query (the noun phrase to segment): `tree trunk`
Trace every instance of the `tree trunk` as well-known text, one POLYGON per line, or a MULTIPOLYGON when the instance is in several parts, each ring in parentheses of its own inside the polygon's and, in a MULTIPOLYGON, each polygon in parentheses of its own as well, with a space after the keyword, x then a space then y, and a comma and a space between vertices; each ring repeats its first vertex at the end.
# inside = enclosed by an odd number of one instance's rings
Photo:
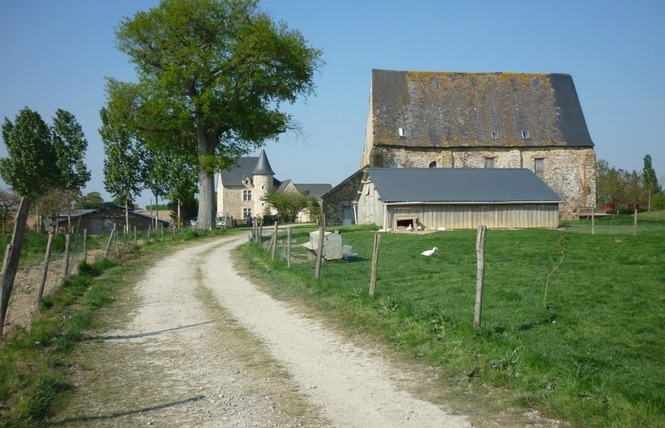
POLYGON ((199 176, 199 200, 198 215, 196 227, 200 229, 212 229, 214 225, 214 203, 215 199, 214 190, 214 171, 210 170, 214 155, 215 141, 210 141, 211 139, 204 130, 199 130, 198 137, 199 176))
POLYGON ((155 192, 154 197, 155 195, 155 203, 156 213, 154 221, 155 228, 157 228, 159 224, 159 201, 158 196, 155 192))

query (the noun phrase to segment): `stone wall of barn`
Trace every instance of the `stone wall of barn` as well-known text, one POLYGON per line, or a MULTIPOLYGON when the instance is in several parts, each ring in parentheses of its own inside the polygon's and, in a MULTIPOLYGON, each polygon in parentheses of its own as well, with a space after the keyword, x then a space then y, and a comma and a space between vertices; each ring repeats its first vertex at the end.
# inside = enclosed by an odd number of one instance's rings
POLYGON ((330 191, 325 195, 323 208, 325 219, 325 224, 330 226, 343 224, 343 213, 345 208, 355 210, 359 194, 358 192, 361 186, 362 173, 356 173, 330 191))
POLYGON ((560 206, 560 214, 563 219, 573 218, 580 207, 596 207, 596 175, 595 168, 596 158, 593 148, 554 148, 532 147, 507 148, 503 147, 487 148, 444 149, 436 148, 373 147, 369 167, 419 168, 435 167, 444 168, 483 168, 490 163, 496 168, 526 168, 532 170, 562 198, 563 202, 560 206), (542 170, 536 170, 536 163, 542 166, 542 170))

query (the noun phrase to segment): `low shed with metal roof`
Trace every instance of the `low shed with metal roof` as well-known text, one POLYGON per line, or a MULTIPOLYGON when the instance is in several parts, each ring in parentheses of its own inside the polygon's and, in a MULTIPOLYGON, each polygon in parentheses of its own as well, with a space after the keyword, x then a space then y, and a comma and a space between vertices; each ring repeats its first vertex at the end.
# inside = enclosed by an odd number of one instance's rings
POLYGON ((430 230, 475 228, 483 224, 491 228, 555 228, 559 226, 559 205, 562 199, 530 169, 483 168, 366 168, 362 182, 357 205, 357 223, 362 224, 376 224, 386 229, 430 230))

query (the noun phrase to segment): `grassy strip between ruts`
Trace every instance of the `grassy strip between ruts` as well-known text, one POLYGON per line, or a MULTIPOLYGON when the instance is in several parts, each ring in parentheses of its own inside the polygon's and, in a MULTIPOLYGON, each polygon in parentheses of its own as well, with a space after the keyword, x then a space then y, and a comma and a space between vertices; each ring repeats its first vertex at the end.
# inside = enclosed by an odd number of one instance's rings
MULTIPOLYGON (((376 298, 368 298, 373 231, 352 227, 340 229, 345 245, 351 245, 356 255, 349 260, 324 261, 321 280, 314 280, 314 262, 302 260, 288 268, 283 260, 272 261, 267 253, 250 243, 240 248, 241 255, 255 275, 270 283, 271 294, 284 299, 302 299, 353 332, 373 335, 408 356, 441 368, 448 385, 478 386, 479 395, 487 385, 508 391, 510 405, 539 410, 548 416, 586 427, 633 426, 665 427, 665 292, 665 217, 662 213, 641 216, 637 235, 632 235, 632 217, 601 219, 598 226, 612 226, 613 230, 594 235, 587 233, 587 222, 570 222, 558 230, 491 230, 487 233, 482 328, 473 328, 476 270, 476 230, 445 231, 428 234, 395 233, 382 235, 376 298), (420 257, 420 251, 437 246, 440 250, 431 257, 420 257)), ((297 243, 308 242, 310 229, 294 228, 292 238, 297 243)))
MULTIPOLYGON (((0 348, 0 427, 29 427, 42 426, 62 397, 73 388, 70 377, 69 357, 86 332, 99 328, 96 316, 99 310, 110 305, 122 286, 132 285, 125 278, 158 255, 178 244, 225 233, 225 231, 198 231, 190 229, 184 229, 174 234, 166 234, 160 239, 152 238, 151 243, 145 243, 146 236, 137 237, 143 244, 127 246, 124 250, 114 251, 114 259, 103 259, 91 264, 79 264, 77 274, 69 277, 54 294, 43 297, 39 315, 29 330, 20 333, 0 348)), ((34 251, 28 243, 27 252, 34 251)))

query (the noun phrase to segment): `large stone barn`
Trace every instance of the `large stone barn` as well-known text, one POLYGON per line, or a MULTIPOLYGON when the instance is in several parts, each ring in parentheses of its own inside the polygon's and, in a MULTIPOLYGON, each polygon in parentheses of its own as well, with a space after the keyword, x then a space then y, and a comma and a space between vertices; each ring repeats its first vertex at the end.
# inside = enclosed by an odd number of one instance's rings
POLYGON ((566 74, 418 72, 373 70, 372 74, 365 146, 359 167, 414 168, 524 168, 531 170, 562 198, 560 213, 565 218, 573 217, 581 207, 596 207, 595 153, 572 77, 566 74))
POLYGON ((556 228, 559 224, 559 196, 529 169, 435 168, 368 168, 363 173, 360 190, 357 194, 356 216, 358 224, 375 224, 386 230, 412 230, 467 229, 485 225, 491 228, 556 228))

